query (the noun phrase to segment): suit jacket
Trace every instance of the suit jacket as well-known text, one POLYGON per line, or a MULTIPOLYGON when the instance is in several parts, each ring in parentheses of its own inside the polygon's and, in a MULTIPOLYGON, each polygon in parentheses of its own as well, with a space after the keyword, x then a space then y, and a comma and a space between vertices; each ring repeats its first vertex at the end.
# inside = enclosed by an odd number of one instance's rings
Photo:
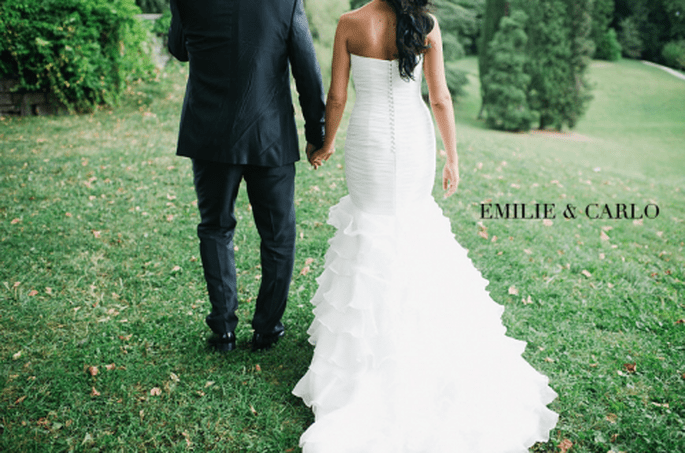
POLYGON ((302 0, 171 0, 172 21, 169 33, 169 51, 180 60, 189 62, 189 75, 181 116, 177 155, 232 164, 246 164, 264 166, 279 166, 298 161, 300 155, 290 87, 290 66, 294 77, 305 122, 305 139, 317 147, 323 144, 325 103, 320 72, 302 0))

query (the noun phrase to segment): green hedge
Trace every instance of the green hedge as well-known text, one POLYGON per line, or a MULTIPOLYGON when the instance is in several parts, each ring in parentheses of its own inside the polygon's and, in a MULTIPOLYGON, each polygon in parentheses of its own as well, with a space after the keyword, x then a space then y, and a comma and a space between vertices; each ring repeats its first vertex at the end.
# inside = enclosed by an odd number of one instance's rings
POLYGON ((135 80, 150 78, 154 72, 154 65, 150 56, 149 32, 136 16, 140 11, 133 0, 5 0, 0 5, 0 77, 19 79, 19 90, 50 92, 71 111, 88 111, 98 104, 115 104, 128 83, 135 80))
POLYGON ((685 40, 680 40, 678 41, 671 41, 665 45, 662 51, 662 56, 664 60, 665 64, 673 68, 681 70, 685 70, 685 40))

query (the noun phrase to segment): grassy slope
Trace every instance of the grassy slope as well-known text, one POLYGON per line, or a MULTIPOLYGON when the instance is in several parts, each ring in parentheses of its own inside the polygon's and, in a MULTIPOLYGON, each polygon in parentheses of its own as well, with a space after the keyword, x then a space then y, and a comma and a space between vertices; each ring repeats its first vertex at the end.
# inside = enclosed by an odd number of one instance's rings
MULTIPOLYGON (((250 334, 247 321, 237 331, 241 348, 227 358, 204 350, 206 300, 195 236, 197 217, 189 162, 173 155, 185 71, 172 64, 159 83, 136 87, 120 109, 87 115, 50 118, 6 118, 0 121, 0 257, 0 325, 4 335, 0 347, 0 451, 83 451, 198 450, 261 452, 297 451, 297 439, 313 416, 289 391, 307 367, 311 354, 305 331, 311 319, 309 302, 332 230, 325 223, 327 209, 344 194, 342 139, 337 153, 325 167, 314 173, 303 163, 298 166, 298 257, 286 322, 290 333, 274 352, 252 355, 245 346, 250 334), (315 260, 303 274, 306 258, 315 260), (95 377, 86 369, 98 366, 95 377)), ((673 452, 683 448, 685 338, 683 320, 683 144, 674 138, 682 137, 685 82, 673 83, 667 74, 630 61, 590 70, 597 83, 596 99, 577 132, 591 138, 584 142, 524 134, 516 135, 487 131, 474 118, 478 108, 475 72, 468 97, 457 106, 462 182, 457 196, 440 202, 453 224, 454 232, 488 280, 493 298, 506 306, 505 320, 511 335, 529 342, 527 358, 548 376, 561 397, 552 405, 562 416, 551 442, 538 450, 551 452, 562 439, 572 440, 576 452, 636 451, 673 452), (656 201, 663 210, 658 219, 637 224, 630 220, 555 219, 551 227, 536 221, 485 220, 478 227, 480 201, 498 202, 597 203, 656 201), (625 370, 625 363, 636 363, 637 372, 625 370)), ((241 221, 236 237, 242 319, 248 321, 259 281, 258 246, 245 194, 241 192, 236 210, 241 221)), ((463 60, 464 67, 475 70, 474 60, 463 60)))

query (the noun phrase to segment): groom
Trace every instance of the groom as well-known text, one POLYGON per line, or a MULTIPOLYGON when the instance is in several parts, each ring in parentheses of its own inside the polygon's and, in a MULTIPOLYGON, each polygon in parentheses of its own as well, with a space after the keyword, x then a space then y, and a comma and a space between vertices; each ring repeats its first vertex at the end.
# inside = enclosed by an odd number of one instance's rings
POLYGON ((325 108, 322 83, 302 0, 171 0, 172 21, 169 33, 169 50, 180 61, 189 61, 189 76, 181 116, 177 154, 191 158, 201 220, 197 230, 205 279, 212 308, 205 321, 214 333, 207 342, 218 351, 232 351, 236 344, 235 330, 238 320, 235 312, 238 306, 233 239, 236 222, 234 206, 240 183, 244 178, 261 242, 261 284, 252 323, 253 330, 252 351, 270 348, 286 332, 281 320, 285 309, 295 254, 294 162, 299 160, 299 148, 290 88, 289 66, 294 77, 304 118, 308 154, 322 146, 325 108))

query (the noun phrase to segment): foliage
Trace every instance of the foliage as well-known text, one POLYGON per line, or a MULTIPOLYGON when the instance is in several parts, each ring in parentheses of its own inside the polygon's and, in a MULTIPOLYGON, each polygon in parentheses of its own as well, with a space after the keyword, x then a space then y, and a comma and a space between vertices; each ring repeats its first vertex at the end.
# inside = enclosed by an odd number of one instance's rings
MULTIPOLYGON (((611 41, 611 37, 609 32, 614 12, 614 0, 594 0, 591 13, 592 19, 592 25, 591 38, 595 45, 595 51, 594 58, 614 61, 615 52, 614 51, 615 47, 611 41)), ((619 49, 619 58, 620 56, 620 47, 619 49)), ((616 40, 614 32, 614 40, 616 40)))
POLYGON ((163 12, 161 17, 160 17, 155 21, 151 31, 157 35, 162 36, 167 36, 169 28, 171 24, 171 11, 172 10, 168 9, 163 12))
POLYGON ((0 49, 0 76, 19 78, 19 89, 51 92, 72 111, 87 111, 99 104, 114 104, 130 81, 151 77, 154 68, 147 45, 148 32, 135 16, 140 11, 131 0, 7 0, 0 5, 0 32, 2 43, 0 49))
MULTIPOLYGON (((489 71, 490 57, 492 54, 488 51, 490 42, 493 38, 499 26, 500 19, 503 17, 506 11, 506 2, 502 0, 486 0, 484 15, 478 47, 478 53, 479 75, 481 83, 481 90, 487 85, 482 81, 489 71)), ((479 115, 479 119, 484 111, 482 107, 479 115)), ((485 93, 482 90, 481 95, 484 97, 485 93)))
POLYGON ((640 33, 633 17, 629 17, 622 20, 620 24, 620 31, 618 37, 622 50, 623 55, 629 58, 639 59, 643 53, 644 45, 640 33))
POLYGON ((617 34, 614 28, 609 28, 601 39, 595 42, 597 46, 594 57, 600 59, 611 61, 616 61, 620 59, 622 49, 621 45, 618 41, 617 34))
POLYGON ((592 98, 590 85, 586 76, 586 71, 591 61, 591 57, 595 51, 595 46, 590 37, 592 26, 591 12, 594 0, 565 0, 568 8, 567 25, 571 51, 571 57, 569 61, 571 68, 571 79, 569 83, 571 101, 569 108, 564 111, 563 115, 564 123, 572 129, 587 109, 589 103, 592 98))
POLYGON ((682 70, 685 70, 685 40, 681 40, 677 41, 673 41, 666 44, 663 48, 662 55, 666 64, 671 67, 682 70))
POLYGON ((516 11, 509 17, 502 17, 499 29, 490 43, 488 51, 490 64, 488 73, 483 78, 483 102, 488 125, 495 129, 511 131, 529 130, 533 119, 533 115, 528 105, 527 92, 531 77, 523 71, 527 58, 525 51, 527 37, 524 29, 527 18, 524 12, 516 11))
POLYGON ((528 94, 529 107, 539 115, 539 129, 551 127, 560 131, 563 126, 573 127, 586 109, 590 98, 590 87, 585 77, 585 72, 589 63, 589 57, 594 50, 594 45, 589 38, 592 22, 590 14, 592 1, 549 0, 518 1, 514 6, 523 9, 528 15, 529 19, 526 31, 529 39, 527 49, 528 61, 526 72, 531 78, 528 94))
POLYGON ((170 0, 136 0, 137 7, 138 5, 143 13, 163 13, 170 9, 170 0))
POLYGON ((435 0, 434 2, 436 15, 439 19, 444 43, 449 41, 444 35, 450 35, 449 44, 455 46, 456 54, 473 55, 477 53, 477 47, 483 15, 485 7, 485 0, 435 0))

